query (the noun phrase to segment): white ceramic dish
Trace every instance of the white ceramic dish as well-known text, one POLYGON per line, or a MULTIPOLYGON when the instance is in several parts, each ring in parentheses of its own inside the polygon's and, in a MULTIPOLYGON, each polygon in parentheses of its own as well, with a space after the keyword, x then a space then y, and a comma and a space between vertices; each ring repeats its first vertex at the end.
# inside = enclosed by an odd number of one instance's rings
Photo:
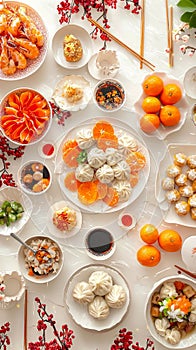
POLYGON ((25 284, 24 279, 21 273, 17 271, 7 271, 3 273, 0 273, 0 278, 3 282, 5 286, 4 295, 3 299, 1 299, 0 304, 0 309, 9 309, 15 305, 22 297, 24 293, 25 289, 25 284))
POLYGON ((44 236, 32 236, 25 240, 25 241, 28 245, 31 244, 31 241, 36 240, 45 240, 45 239, 49 240, 57 245, 60 255, 59 267, 57 271, 55 273, 51 272, 46 275, 40 275, 34 274, 32 277, 32 275, 28 273, 28 268, 26 268, 25 264, 24 251, 25 247, 21 245, 18 251, 18 261, 20 270, 24 277, 28 280, 32 282, 40 284, 43 283, 47 283, 55 279, 60 273, 62 269, 64 261, 64 256, 63 251, 61 247, 57 241, 50 237, 44 236))
POLYGON ((175 276, 170 276, 162 279, 154 284, 146 299, 145 309, 144 313, 147 325, 147 327, 151 334, 153 338, 166 348, 173 349, 185 349, 185 350, 190 347, 195 345, 196 341, 196 332, 194 331, 185 337, 181 339, 179 343, 175 345, 170 344, 165 338, 158 334, 155 328, 153 320, 150 313, 151 305, 151 299, 154 292, 159 291, 163 283, 167 281, 169 282, 180 281, 189 285, 196 289, 196 283, 190 278, 184 276, 180 276, 179 275, 175 276))
POLYGON ((0 205, 2 205, 4 201, 8 200, 9 201, 15 201, 19 203, 23 206, 24 210, 24 212, 21 218, 9 226, 4 225, 0 225, 0 235, 7 236, 9 236, 11 232, 15 233, 21 230, 28 221, 31 216, 32 211, 33 209, 33 205, 29 197, 19 189, 18 188, 10 187, 6 187, 0 190, 0 205))
POLYGON ((98 226, 99 227, 94 227, 89 230, 86 234, 85 239, 86 252, 89 257, 93 259, 98 261, 102 261, 110 258, 114 253, 116 249, 116 244, 114 236, 113 236, 111 231, 105 229, 105 228, 98 226), (97 235, 94 240, 94 246, 96 250, 97 248, 99 252, 96 251, 96 252, 92 249, 90 249, 94 247, 89 247, 89 244, 88 239, 91 234, 93 231, 97 231, 98 232, 97 235), (103 239, 105 240, 101 242, 98 239, 98 237, 102 236, 103 238, 105 232, 103 231, 108 231, 106 232, 110 235, 110 239, 109 241, 108 237, 103 239), (106 251, 100 253, 100 249, 99 251, 100 246, 104 246, 108 248, 108 247, 110 248, 106 251))
POLYGON ((82 110, 86 108, 92 96, 92 92, 90 82, 80 75, 67 75, 56 84, 52 97, 56 104, 57 105, 63 110, 72 111, 72 112, 82 110), (69 101, 70 100, 65 97, 65 94, 66 86, 75 88, 76 87, 82 90, 83 94, 82 98, 73 102, 69 101))
POLYGON ((56 167, 55 172, 59 174, 58 179, 59 184, 62 191, 66 198, 68 198, 71 202, 75 203, 78 207, 84 211, 88 212, 101 213, 110 213, 121 209, 127 206, 132 203, 137 199, 144 189, 148 179, 150 170, 150 157, 147 149, 143 142, 138 140, 137 136, 132 129, 123 123, 111 118, 103 118, 105 120, 111 123, 116 131, 120 132, 121 130, 127 134, 133 136, 137 141, 138 145, 138 149, 145 155, 146 161, 146 165, 140 172, 138 184, 133 188, 131 194, 127 202, 120 202, 116 207, 110 207, 102 201, 98 201, 92 204, 88 205, 83 204, 78 198, 77 192, 72 192, 67 189, 64 184, 64 180, 68 172, 73 171, 73 168, 68 168, 62 159, 62 147, 66 140, 71 139, 75 139, 77 131, 81 130, 82 128, 86 128, 93 127, 99 120, 97 117, 94 121, 93 119, 81 124, 75 128, 71 129, 68 133, 63 139, 60 144, 55 161, 56 167))
POLYGON ((190 96, 192 99, 196 99, 196 66, 194 66, 192 67, 185 72, 183 83, 185 92, 189 98, 190 96))
MULTIPOLYGON (((105 78, 114 78, 117 74, 118 73, 120 64, 118 59, 119 53, 116 52, 116 63, 115 61, 116 66, 112 70, 108 69, 109 70, 99 69, 97 66, 97 59, 101 51, 98 51, 100 52, 94 54, 91 58, 88 63, 88 68, 89 72, 92 76, 93 77, 98 80, 101 80, 105 78)), ((115 52, 115 50, 114 50, 110 50, 108 51, 115 52)), ((107 64, 108 66, 108 62, 106 62, 107 64)))
POLYGON ((188 270, 194 273, 196 273, 196 236, 189 236, 189 237, 185 239, 182 246, 181 253, 182 259, 188 270))
POLYGON ((174 206, 167 201, 165 196, 165 192, 162 187, 162 181, 166 176, 166 170, 169 165, 173 164, 173 158, 176 153, 183 153, 188 156, 188 155, 195 154, 196 145, 178 144, 169 144, 165 153, 161 161, 157 170, 156 176, 155 193, 156 198, 162 211, 164 215, 164 220, 169 223, 173 223, 185 226, 191 227, 195 227, 195 220, 191 219, 191 216, 188 214, 184 216, 180 216, 175 213, 174 206))
POLYGON ((40 49, 40 54, 37 58, 32 60, 28 59, 28 63, 26 68, 21 70, 22 69, 17 69, 17 71, 12 75, 5 75, 0 69, 0 80, 9 81, 14 81, 22 79, 27 77, 34 73, 38 70, 45 60, 48 48, 48 32, 41 16, 37 13, 35 9, 24 3, 16 1, 6 1, 6 5, 7 5, 13 8, 17 6, 23 6, 25 7, 27 11, 27 15, 31 17, 38 28, 44 36, 44 44, 40 49))
POLYGON ((67 69, 78 69, 82 67, 87 64, 92 54, 92 40, 88 32, 81 26, 74 24, 67 24, 59 29, 54 35, 52 41, 52 49, 55 60, 59 65, 67 69), (75 36, 76 38, 80 40, 83 50, 83 55, 81 59, 77 62, 67 62, 64 56, 63 47, 63 43, 65 35, 68 35, 71 34, 75 36))
POLYGON ((29 146, 35 144, 40 141, 45 137, 49 130, 51 126, 52 122, 52 110, 50 104, 44 96, 39 91, 26 87, 20 87, 22 88, 15 89, 7 93, 2 99, 0 103, 0 128, 5 137, 10 141, 18 145, 23 146, 29 146), (10 129, 10 118, 8 113, 5 113, 5 108, 7 107, 14 108, 13 117, 11 120, 12 124, 10 129), (35 114, 35 110, 39 108, 40 109, 39 114, 43 114, 40 116, 37 111, 35 114), (10 131, 6 133, 6 125, 9 124, 8 131, 10 131), (1 121, 3 116, 6 116, 6 120, 1 121), (13 107, 13 103, 13 99, 14 103, 18 105, 13 107), (28 93, 25 98, 23 96, 28 93), (28 104, 26 104, 27 98, 28 100, 28 104), (10 103, 9 98, 11 101, 10 103))
POLYGON ((17 177, 19 185, 24 192, 30 195, 39 195, 44 193, 50 188, 52 181, 52 175, 50 169, 41 161, 35 160, 31 160, 26 162, 20 166, 17 173, 17 177))
POLYGON ((64 293, 64 303, 76 324, 86 329, 91 330, 99 331, 108 330, 114 327, 122 321, 128 310, 130 303, 130 293, 128 285, 123 275, 117 270, 107 266, 99 264, 100 265, 88 265, 76 271, 70 278, 65 288, 64 293), (97 320, 88 314, 87 306, 78 303, 74 301, 72 294, 74 288, 77 283, 83 281, 88 281, 89 276, 95 271, 99 270, 98 269, 108 273, 112 278, 115 283, 121 285, 124 289, 126 293, 127 297, 126 302, 122 308, 118 309, 111 309, 110 314, 106 319, 102 320, 97 320))
POLYGON ((71 237, 78 233, 81 227, 82 223, 82 215, 80 209, 74 205, 74 204, 67 201, 60 201, 55 203, 49 208, 48 218, 47 227, 51 235, 55 237, 63 244, 66 240, 66 239, 71 237), (76 213, 76 218, 77 222, 75 227, 72 230, 68 231, 60 231, 53 223, 53 216, 55 211, 61 209, 66 206, 71 209, 73 209, 76 213))
MULTIPOLYGON (((145 114, 145 113, 142 108, 142 103, 143 99, 147 96, 144 92, 142 92, 138 100, 134 105, 135 111, 137 112, 138 116, 138 128, 141 132, 143 134, 148 137, 155 137, 161 140, 165 139, 168 135, 179 130, 183 125, 185 122, 187 116, 188 108, 188 104, 185 98, 185 94, 183 92, 184 90, 182 84, 176 79, 174 77, 162 72, 154 72, 153 75, 157 75, 158 76, 163 80, 164 84, 164 85, 172 83, 176 84, 181 88, 182 92, 182 96, 181 100, 177 103, 175 105, 180 111, 181 115, 181 119, 179 123, 175 126, 170 127, 166 127, 161 124, 157 130, 151 134, 144 133, 140 128, 139 122, 141 117, 145 114)), ((143 81, 149 76, 153 74, 148 75, 143 78, 143 81)))

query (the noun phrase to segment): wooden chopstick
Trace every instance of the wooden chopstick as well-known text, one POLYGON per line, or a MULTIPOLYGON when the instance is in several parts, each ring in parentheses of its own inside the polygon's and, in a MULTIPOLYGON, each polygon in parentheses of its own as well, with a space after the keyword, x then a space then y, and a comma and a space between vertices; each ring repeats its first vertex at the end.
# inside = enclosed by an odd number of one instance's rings
MULTIPOLYGON (((142 56, 143 58, 144 52, 144 43, 145 27, 145 0, 142 0, 141 7, 141 18, 140 35, 140 56, 142 56)), ((140 61, 140 69, 144 68, 143 67, 143 63, 141 59, 140 61)))
POLYGON ((170 67, 173 67, 174 63, 174 59, 173 44, 173 6, 170 6, 169 17, 169 30, 170 42, 169 59, 169 63, 170 67))
POLYGON ((27 323, 28 311, 28 293, 27 289, 25 289, 24 302, 24 350, 27 350, 28 346, 27 345, 27 325, 28 321, 27 323))
POLYGON ((138 53, 131 49, 131 48, 121 41, 119 39, 109 32, 98 23, 91 18, 88 18, 89 22, 94 25, 103 32, 109 37, 116 42, 121 46, 126 49, 137 58, 137 59, 142 60, 143 64, 145 64, 149 68, 154 71, 155 65, 148 61, 143 57, 138 54, 138 53))
POLYGON ((170 49, 170 35, 169 20, 169 11, 168 0, 165 0, 166 16, 166 20, 167 36, 167 41, 168 49, 170 49))
POLYGON ((177 265, 174 265, 176 268, 185 273, 191 277, 196 279, 196 274, 192 273, 189 271, 177 265))

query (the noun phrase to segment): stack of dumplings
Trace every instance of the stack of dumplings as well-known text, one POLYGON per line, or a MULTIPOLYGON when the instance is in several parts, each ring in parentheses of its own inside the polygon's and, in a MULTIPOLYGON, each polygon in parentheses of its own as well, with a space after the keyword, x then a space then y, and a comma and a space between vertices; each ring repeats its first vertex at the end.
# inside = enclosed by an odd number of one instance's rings
POLYGON ((115 284, 110 274, 102 270, 98 270, 91 273, 89 277, 88 281, 82 281, 76 284, 73 290, 73 299, 77 302, 81 304, 87 305, 88 313, 94 318, 98 320, 102 320, 107 318, 110 313, 110 309, 118 309, 123 307, 127 299, 127 295, 125 290, 121 285, 115 284))

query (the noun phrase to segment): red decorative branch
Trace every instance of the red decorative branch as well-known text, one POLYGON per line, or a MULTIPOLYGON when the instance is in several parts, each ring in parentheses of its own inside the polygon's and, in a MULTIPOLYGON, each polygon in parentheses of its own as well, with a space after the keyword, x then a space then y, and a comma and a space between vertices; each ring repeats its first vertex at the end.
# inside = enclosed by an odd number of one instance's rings
POLYGON ((121 350, 119 349, 126 350, 132 350, 130 349, 139 350, 149 350, 147 349, 155 350, 155 348, 153 342, 148 338, 146 339, 146 343, 145 348, 141 346, 140 346, 139 342, 133 343, 133 334, 131 331, 127 331, 127 330, 128 329, 124 328, 120 330, 119 333, 118 337, 114 340, 114 342, 111 347, 110 350, 121 350))
POLYGON ((10 339, 8 335, 6 333, 10 331, 10 324, 11 323, 7 322, 5 324, 1 326, 0 331, 0 349, 4 350, 8 349, 7 348, 10 344, 10 339))

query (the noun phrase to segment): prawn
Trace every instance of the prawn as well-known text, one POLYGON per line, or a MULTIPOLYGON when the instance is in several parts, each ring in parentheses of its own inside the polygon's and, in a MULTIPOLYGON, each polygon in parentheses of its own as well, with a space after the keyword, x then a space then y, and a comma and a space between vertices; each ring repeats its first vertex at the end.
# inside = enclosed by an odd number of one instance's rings
POLYGON ((24 26, 24 28, 23 29, 25 34, 29 39, 32 43, 37 43, 35 44, 39 47, 43 46, 44 42, 44 36, 41 32, 36 26, 33 22, 31 18, 26 14, 26 8, 22 6, 20 6, 18 10, 18 13, 22 22, 24 26))
POLYGON ((11 17, 9 22, 8 25, 7 31, 14 36, 17 36, 18 35, 18 31, 21 24, 21 20, 20 20, 19 16, 15 15, 11 17))
POLYGON ((4 32, 7 28, 7 19, 5 14, 1 13, 0 16, 0 34, 4 32))
POLYGON ((6 75, 11 75, 15 73, 17 68, 16 67, 14 60, 11 58, 9 58, 7 47, 7 42, 6 38, 2 38, 1 49, 0 61, 0 65, 2 72, 6 75))
POLYGON ((17 50, 18 49, 11 48, 9 51, 12 58, 15 63, 16 67, 19 69, 25 69, 27 65, 27 61, 25 55, 17 50))
POLYGON ((17 46, 17 50, 21 53, 26 57, 30 59, 34 59, 38 57, 40 53, 39 49, 38 48, 35 44, 31 42, 27 39, 23 38, 18 38, 12 37, 12 42, 17 46))

